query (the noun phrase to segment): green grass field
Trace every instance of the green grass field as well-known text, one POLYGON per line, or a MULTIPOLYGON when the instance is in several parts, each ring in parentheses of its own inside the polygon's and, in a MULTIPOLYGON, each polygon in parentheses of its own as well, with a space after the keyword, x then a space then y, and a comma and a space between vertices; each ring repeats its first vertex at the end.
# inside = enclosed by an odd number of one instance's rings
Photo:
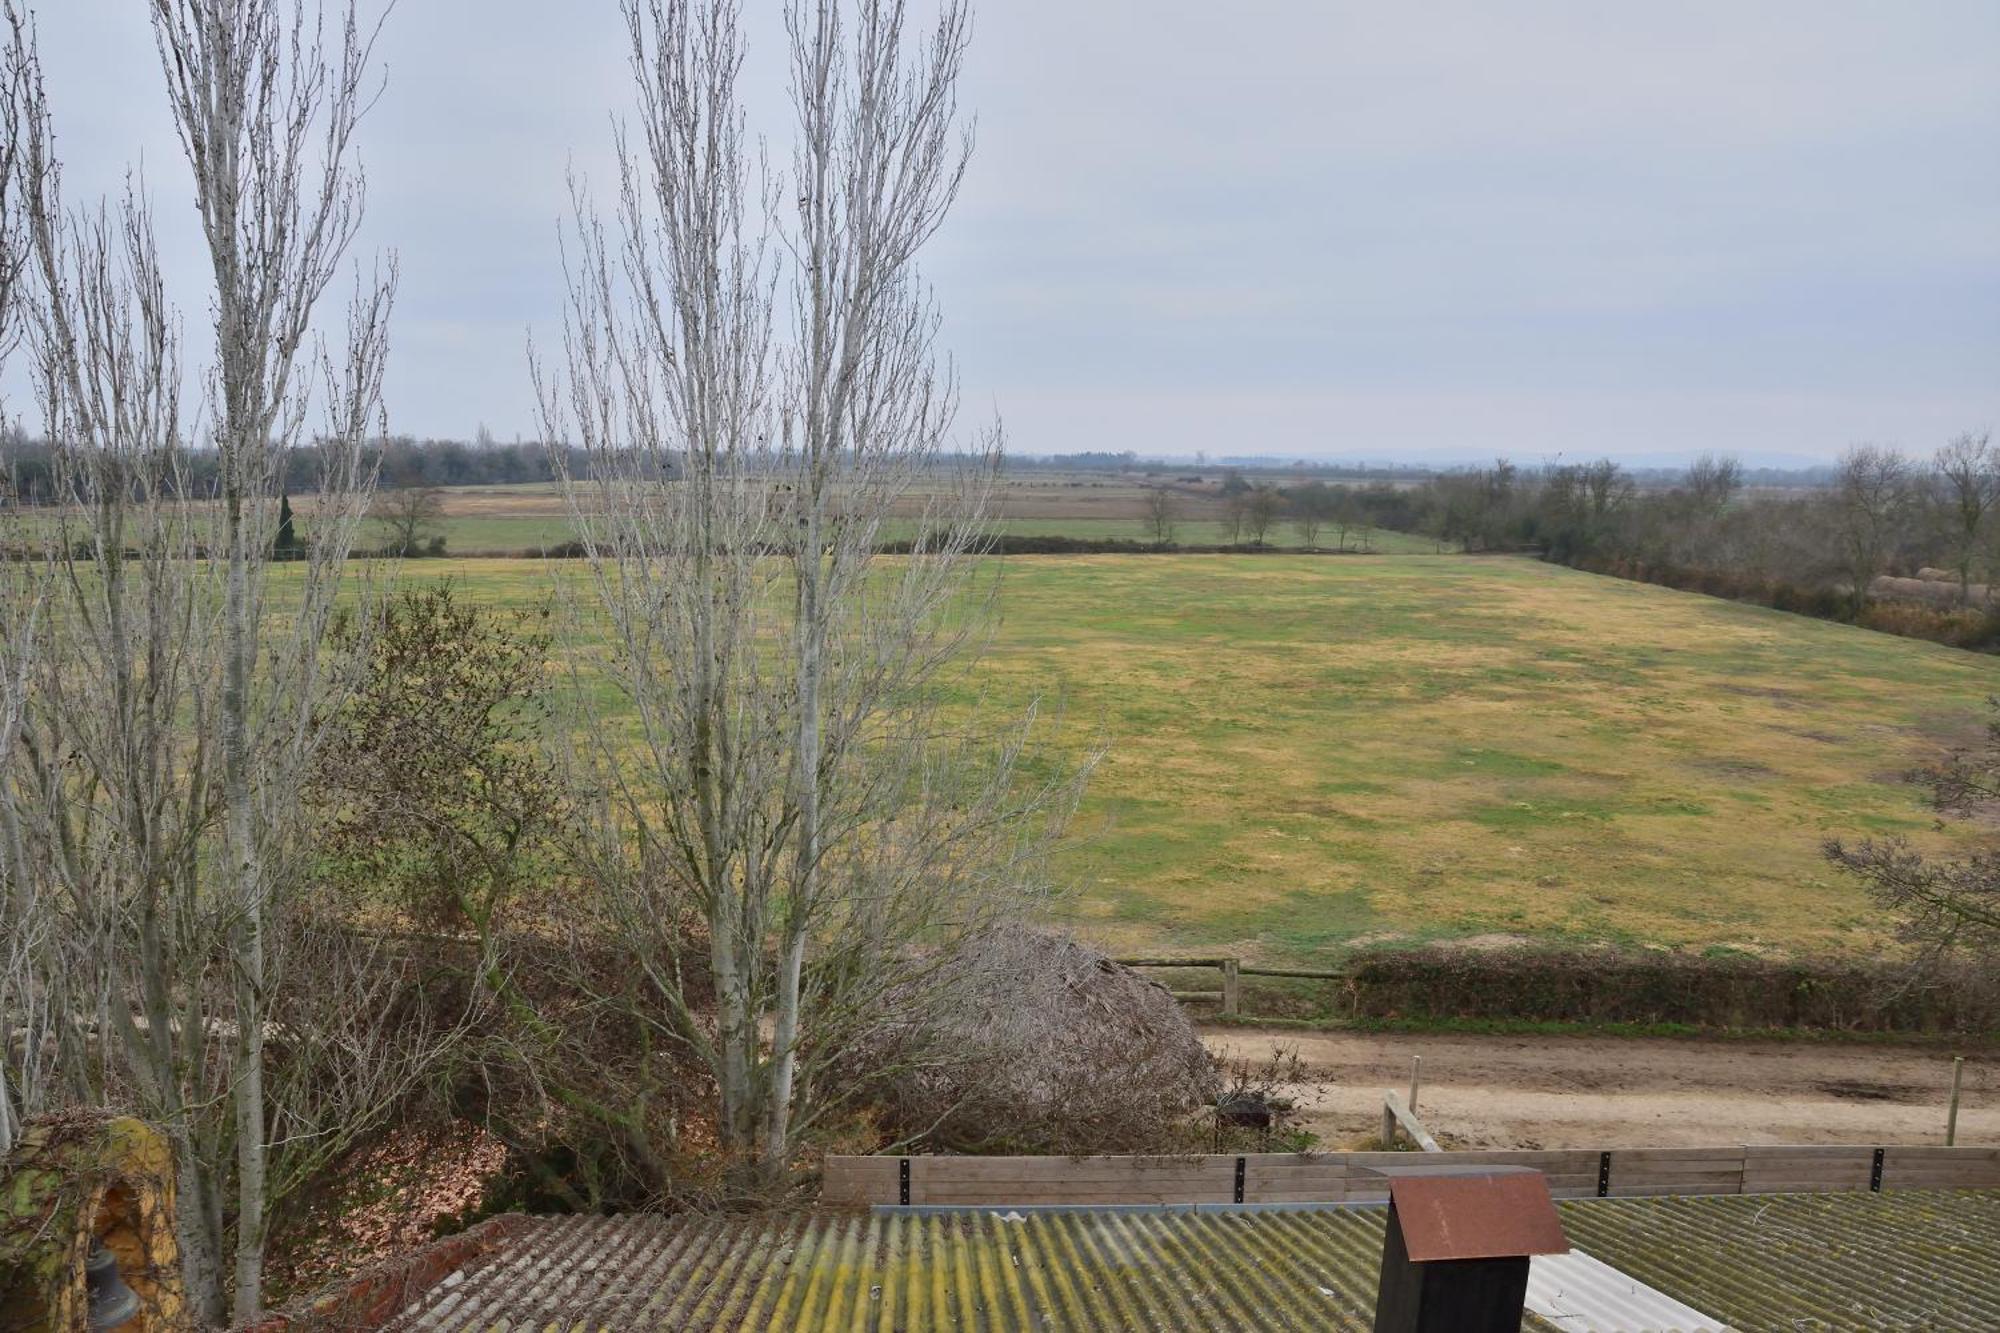
MULTIPOLYGON (((1004 566, 1002 623, 979 675, 994 699, 1018 704, 1038 695, 1061 705, 1064 744, 1109 746, 1059 867, 1075 888, 1064 909, 1085 934, 1114 949, 1229 951, 1275 963, 1333 959, 1355 944, 1491 936, 1791 954, 1866 951, 1885 930, 1855 887, 1820 860, 1824 836, 1898 832, 1934 839, 1930 817, 1896 775, 1944 744, 1976 733, 1985 696, 2000 690, 2000 661, 1924 643, 1509 557, 1012 557, 1004 566)), ((481 599, 524 603, 549 587, 549 567, 530 561, 442 561, 408 565, 409 578, 453 572, 481 599)))
MULTIPOLYGON (((1036 473, 1007 475, 992 496, 995 528, 1012 536, 1064 536, 1089 540, 1150 541, 1150 531, 1143 517, 1149 489, 1138 481, 1109 474, 1036 473)), ((442 492, 443 516, 440 527, 450 553, 472 556, 538 552, 571 540, 573 529, 561 491, 551 484, 448 487, 442 492)), ((1176 499, 1183 512, 1174 537, 1181 545, 1223 545, 1230 541, 1218 499, 1184 492, 1176 499)), ((1432 539, 1378 529, 1348 531, 1345 546, 1385 554, 1433 553, 1439 548, 1432 539)), ((1266 534, 1269 546, 1297 548, 1302 542, 1293 524, 1280 521, 1266 534)), ((907 518, 890 522, 886 534, 892 539, 912 535, 915 524, 907 518)), ((1333 548, 1340 539, 1330 526, 1317 539, 1322 548, 1333 548)), ((364 543, 384 535, 374 526, 363 533, 364 543)))
MULTIPOLYGON (((449 551, 471 555, 544 550, 572 539, 574 527, 566 516, 551 514, 448 513, 441 526, 449 551)), ((1145 541, 1150 537, 1138 518, 1079 517, 1006 517, 995 522, 995 530, 1017 536, 1058 536, 1089 540, 1145 541)), ((1434 553, 1437 545, 1429 538, 1380 529, 1350 531, 1345 539, 1351 550, 1367 549, 1384 554, 1434 553)), ((1221 545, 1229 541, 1225 526, 1219 521, 1195 520, 1179 524, 1175 540, 1182 545, 1221 545)), ((1274 529, 1268 539, 1271 546, 1297 546, 1298 534, 1287 524, 1274 529)), ((910 525, 889 525, 891 538, 910 536, 910 525)), ((1332 549, 1336 534, 1330 529, 1319 538, 1321 547, 1332 549)), ((364 530, 364 542, 372 535, 364 530)))

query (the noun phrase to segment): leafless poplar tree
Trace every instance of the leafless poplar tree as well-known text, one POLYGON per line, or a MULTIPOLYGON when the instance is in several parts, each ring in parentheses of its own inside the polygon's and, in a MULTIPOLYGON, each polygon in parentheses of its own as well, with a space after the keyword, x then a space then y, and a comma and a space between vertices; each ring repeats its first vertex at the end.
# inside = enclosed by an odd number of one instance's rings
POLYGON ((955 196, 969 144, 957 127, 955 91, 966 38, 966 10, 953 2, 919 41, 896 0, 796 3, 786 10, 798 135, 790 180, 754 200, 736 82, 745 54, 734 0, 624 0, 642 132, 622 138, 615 242, 579 197, 563 368, 539 371, 546 439, 576 443, 591 460, 592 481, 566 483, 600 603, 612 626, 614 673, 638 713, 644 765, 628 772, 608 753, 601 770, 639 852, 635 871, 603 876, 608 912, 657 996, 663 1030, 695 1051, 715 1075, 723 1144, 773 1176, 786 1168, 803 1133, 842 1102, 832 1069, 864 1030, 903 1023, 939 993, 954 942, 1011 912, 1073 783, 1019 792, 1014 767, 1022 736, 984 737, 940 714, 940 687, 965 651, 981 598, 973 561, 998 445, 962 472, 943 459, 955 401, 933 351, 938 316, 913 262, 955 196), (715 991, 711 1013, 684 981, 676 923, 695 918, 715 991), (916 552, 894 563, 873 554, 899 502, 918 507, 916 552))
POLYGON ((1933 461, 1933 497, 1960 586, 1960 605, 1969 605, 1972 568, 1987 546, 1993 509, 2000 500, 2000 459, 1992 450, 1989 433, 1964 433, 1938 450, 1933 461))
MULTIPOLYGON (((270 1203, 383 1115, 423 1062, 411 1045, 431 1039, 389 1022, 408 974, 347 936, 305 892, 297 783, 313 761, 341 682, 321 646, 369 487, 360 446, 378 424, 389 281, 358 282, 343 346, 328 354, 312 346, 313 314, 353 237, 362 201, 351 136, 371 92, 365 81, 371 37, 349 5, 329 51, 318 14, 279 0, 154 0, 152 21, 211 259, 215 345, 201 413, 182 410, 181 324, 166 299, 145 198, 134 189, 118 206, 71 212, 63 203, 38 73, 26 83, 23 211, 35 288, 27 304, 38 402, 53 451, 59 506, 39 521, 46 555, 19 575, 42 609, 40 636, 6 635, 9 744, 0 754, 0 817, 9 895, 41 927, 32 988, 46 1018, 28 1043, 61 1083, 40 1101, 133 1101, 168 1128, 178 1157, 182 1264, 196 1315, 210 1324, 259 1311, 270 1203), (275 606, 267 578, 284 464, 320 406, 320 496, 305 545, 275 606), (194 430, 206 431, 221 460, 219 494, 196 503, 186 450, 194 430)), ((15 56, 33 72, 21 25, 12 24, 15 56)))
POLYGON ((296 822, 298 782, 325 725, 318 704, 326 683, 321 648, 345 559, 371 490, 360 452, 372 428, 380 430, 380 396, 393 278, 379 275, 356 284, 343 356, 323 362, 328 425, 319 447, 323 473, 296 604, 282 621, 267 616, 267 578, 284 457, 302 440, 312 395, 306 355, 314 308, 333 281, 361 220, 364 184, 353 159, 353 132, 373 97, 368 65, 376 27, 363 27, 354 0, 335 4, 336 46, 324 45, 324 15, 278 0, 153 0, 153 21, 175 119, 190 166, 212 270, 215 347, 208 416, 221 460, 224 678, 216 715, 224 817, 225 879, 239 915, 231 935, 237 1009, 235 1310, 240 1319, 260 1309, 269 1141, 263 1075, 264 1007, 274 987, 273 907, 296 822), (284 648, 265 653, 267 634, 286 634, 284 648))
MULTIPOLYGON (((25 872, 24 845, 15 828, 12 804, 0 793, 0 883, 6 890, 0 897, 0 1157, 15 1145, 22 1109, 39 1103, 45 1065, 40 1055, 47 1010, 35 983, 37 956, 47 944, 25 872)), ((22 180, 27 118, 32 101, 33 47, 24 16, 7 0, 0 14, 6 30, 0 56, 0 372, 4 370, 17 341, 16 295, 26 268, 26 227, 21 198, 29 186, 22 180)), ((36 660, 43 624, 40 590, 16 560, 0 573, 0 761, 14 750, 27 702, 26 666, 36 660)), ((9 505, 8 459, 0 454, 0 508, 9 505)), ((0 399, 0 425, 6 420, 5 401, 0 399)))

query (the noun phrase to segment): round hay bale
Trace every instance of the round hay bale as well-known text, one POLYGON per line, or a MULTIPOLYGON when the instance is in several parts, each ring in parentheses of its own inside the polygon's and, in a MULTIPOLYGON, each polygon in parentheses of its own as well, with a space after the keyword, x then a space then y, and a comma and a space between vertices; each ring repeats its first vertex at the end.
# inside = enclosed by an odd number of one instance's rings
POLYGON ((1218 1069, 1180 1005, 1160 986, 1065 935, 1013 925, 984 932, 962 945, 953 961, 954 981, 929 1017, 923 1046, 943 1057, 878 1081, 873 1099, 891 1136, 951 1152, 1084 1154, 1172 1150, 1196 1113, 1211 1104, 1221 1088, 1218 1069))

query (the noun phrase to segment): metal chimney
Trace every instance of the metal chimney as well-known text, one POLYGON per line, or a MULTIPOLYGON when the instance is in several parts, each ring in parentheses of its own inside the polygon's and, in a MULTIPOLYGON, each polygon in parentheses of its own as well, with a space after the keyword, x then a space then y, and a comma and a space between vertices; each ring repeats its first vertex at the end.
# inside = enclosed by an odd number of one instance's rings
POLYGON ((1568 1253, 1569 1247, 1542 1173, 1526 1168, 1411 1167, 1382 1169, 1389 1178, 1391 1194, 1374 1323, 1375 1333, 1518 1333, 1523 1318, 1531 1255, 1568 1253))

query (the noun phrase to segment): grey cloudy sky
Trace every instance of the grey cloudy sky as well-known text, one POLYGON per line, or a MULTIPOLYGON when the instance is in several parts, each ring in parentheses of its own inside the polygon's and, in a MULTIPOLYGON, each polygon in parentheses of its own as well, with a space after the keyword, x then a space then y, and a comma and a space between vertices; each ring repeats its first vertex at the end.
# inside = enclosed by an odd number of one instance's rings
MULTIPOLYGON (((2000 7, 1996 0, 1488 0, 1350 3, 1313 0, 983 0, 964 95, 979 117, 979 146, 960 206, 927 259, 972 415, 1002 414, 1015 450, 1445 458, 1611 455, 1650 461, 1717 447, 1753 458, 1828 457, 1864 438, 1926 451, 1961 429, 2000 426, 2000 7)), ((556 235, 570 163, 603 180, 608 117, 628 100, 615 0, 399 0, 380 46, 390 83, 362 141, 371 187, 368 244, 397 250, 403 270, 389 387, 392 430, 422 435, 533 434, 525 335, 553 332, 561 314, 556 235)), ((136 0, 39 0, 43 45, 72 194, 115 187, 126 164, 143 160, 192 327, 203 310, 184 172, 170 130, 144 6, 136 0)), ((753 120, 778 144, 785 128, 776 0, 751 0, 753 120)))

